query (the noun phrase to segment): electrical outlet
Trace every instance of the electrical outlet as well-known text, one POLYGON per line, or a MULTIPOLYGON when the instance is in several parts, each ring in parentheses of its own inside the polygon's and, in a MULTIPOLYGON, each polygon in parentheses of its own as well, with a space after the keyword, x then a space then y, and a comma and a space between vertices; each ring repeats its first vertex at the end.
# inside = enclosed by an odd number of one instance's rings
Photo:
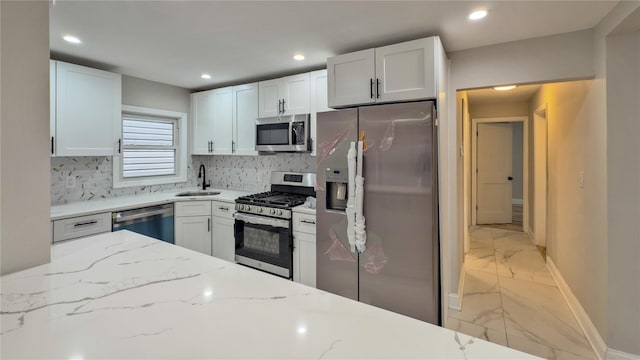
POLYGON ((74 188, 76 185, 76 177, 74 176, 67 176, 66 179, 66 188, 71 189, 69 188, 74 188))
POLYGON ((584 188, 584 171, 580 171, 578 175, 579 186, 580 188, 584 188))

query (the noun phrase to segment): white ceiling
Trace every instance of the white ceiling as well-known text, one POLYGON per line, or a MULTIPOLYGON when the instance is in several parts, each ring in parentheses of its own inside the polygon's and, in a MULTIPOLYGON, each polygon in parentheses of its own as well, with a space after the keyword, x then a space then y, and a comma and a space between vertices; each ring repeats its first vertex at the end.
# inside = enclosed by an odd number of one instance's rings
POLYGON ((211 88, 219 85, 278 76, 323 67, 328 56, 431 35, 440 35, 448 52, 511 41, 585 29, 595 26, 615 5, 616 1, 308 1, 283 2, 262 1, 57 1, 50 11, 50 46, 54 58, 70 60, 124 74, 193 89, 211 88), (467 20, 468 13, 480 7, 490 10, 486 19, 474 22, 467 20), (83 44, 74 45, 61 40, 68 33, 82 38, 83 44), (307 59, 299 63, 291 58, 295 52, 303 52, 307 59), (210 81, 199 78, 203 71, 212 74, 210 81))
POLYGON ((518 86, 514 89, 506 91, 499 91, 492 88, 472 90, 467 90, 469 105, 502 103, 523 102, 527 101, 538 91, 541 86, 539 83, 534 85, 524 85, 518 86))

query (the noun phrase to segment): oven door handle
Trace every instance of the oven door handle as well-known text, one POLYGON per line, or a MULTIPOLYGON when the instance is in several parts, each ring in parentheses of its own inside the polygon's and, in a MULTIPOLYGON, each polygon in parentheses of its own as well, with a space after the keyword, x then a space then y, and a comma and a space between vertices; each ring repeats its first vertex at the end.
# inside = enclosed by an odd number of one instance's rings
POLYGON ((241 213, 235 213, 234 216, 235 220, 242 221, 246 223, 254 224, 259 225, 265 225, 280 228, 289 228, 289 221, 285 220, 272 218, 263 216, 252 215, 241 213))

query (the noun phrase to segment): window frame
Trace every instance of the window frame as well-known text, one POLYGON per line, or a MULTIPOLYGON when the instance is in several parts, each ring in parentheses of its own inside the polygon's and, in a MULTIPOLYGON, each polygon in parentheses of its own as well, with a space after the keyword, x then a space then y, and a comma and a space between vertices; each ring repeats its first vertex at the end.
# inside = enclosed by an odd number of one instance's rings
POLYGON ((137 186, 160 185, 165 184, 182 183, 187 182, 187 136, 188 132, 187 125, 187 113, 158 109, 127 105, 122 105, 122 110, 115 126, 117 135, 115 140, 116 146, 116 152, 113 158, 113 189, 137 186), (176 121, 176 126, 174 130, 174 137, 175 141, 174 146, 176 150, 175 159, 175 167, 176 173, 173 175, 156 175, 137 177, 131 177, 125 178, 123 175, 122 141, 123 123, 123 116, 127 115, 172 119, 176 121))

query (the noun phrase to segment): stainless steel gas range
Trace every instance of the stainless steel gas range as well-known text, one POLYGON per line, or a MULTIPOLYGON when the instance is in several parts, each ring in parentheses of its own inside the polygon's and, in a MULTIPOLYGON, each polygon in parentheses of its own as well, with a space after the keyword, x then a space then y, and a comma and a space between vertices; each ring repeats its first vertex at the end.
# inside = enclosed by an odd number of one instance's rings
POLYGON ((257 269, 290 279, 293 275, 293 247, 292 224, 292 208, 299 205, 303 204, 308 196, 315 196, 315 173, 273 172, 271 176, 271 191, 246 196, 236 199, 234 232, 236 248, 235 253, 236 262, 257 269))

